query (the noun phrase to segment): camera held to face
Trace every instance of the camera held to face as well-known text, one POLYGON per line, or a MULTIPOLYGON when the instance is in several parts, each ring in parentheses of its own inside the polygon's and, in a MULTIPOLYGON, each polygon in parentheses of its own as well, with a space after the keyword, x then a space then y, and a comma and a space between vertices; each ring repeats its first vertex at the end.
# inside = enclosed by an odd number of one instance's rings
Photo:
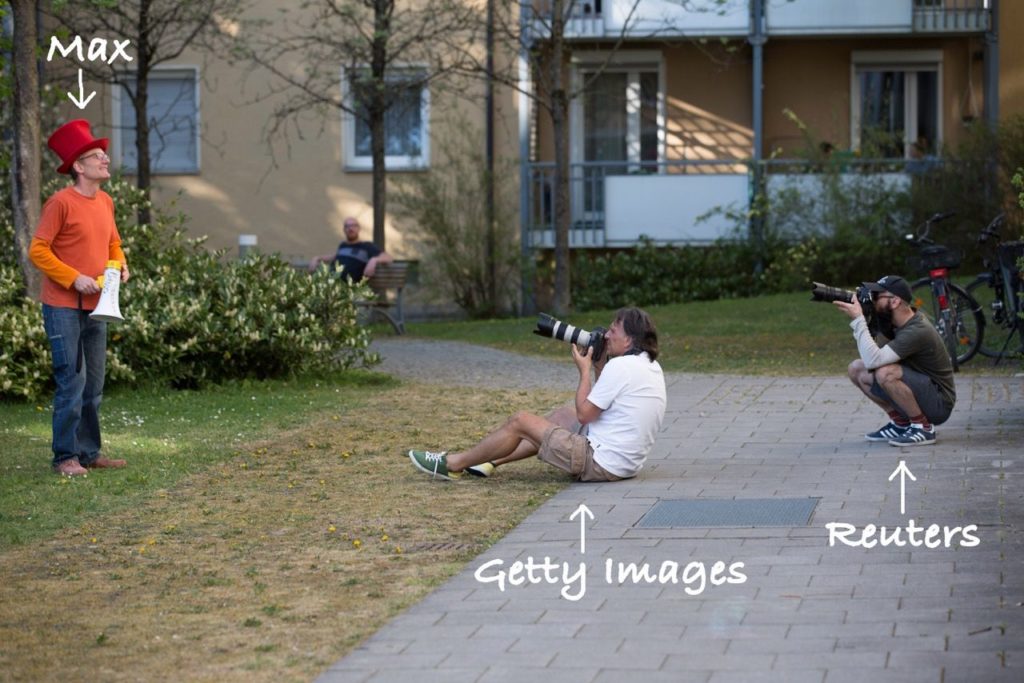
POLYGON ((604 354, 606 329, 602 327, 596 327, 591 332, 568 324, 558 320, 549 314, 541 313, 538 317, 534 334, 576 344, 584 351, 589 348, 593 349, 592 356, 592 362, 598 362, 604 354))
POLYGON ((812 282, 812 301, 830 303, 836 301, 843 301, 847 303, 852 303, 855 297, 859 302, 867 315, 869 309, 873 310, 873 298, 872 293, 866 286, 862 285, 855 291, 847 290, 831 286, 816 282, 812 282))
POLYGON ((811 301, 830 303, 836 301, 851 303, 856 299, 860 304, 871 335, 882 334, 889 338, 893 338, 892 324, 890 319, 875 311, 874 294, 866 285, 862 285, 853 291, 827 285, 817 282, 813 282, 811 301))

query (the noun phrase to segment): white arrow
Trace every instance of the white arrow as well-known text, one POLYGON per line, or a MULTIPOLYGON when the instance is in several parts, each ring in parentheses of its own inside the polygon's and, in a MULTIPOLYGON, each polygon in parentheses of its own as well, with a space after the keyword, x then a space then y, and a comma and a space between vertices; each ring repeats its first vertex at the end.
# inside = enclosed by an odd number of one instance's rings
POLYGON ((83 77, 83 71, 79 67, 78 75, 79 94, 77 98, 72 92, 68 92, 67 94, 74 104, 80 109, 84 109, 96 94, 96 91, 91 92, 87 98, 85 95, 83 77))
POLYGON ((898 465, 894 472, 889 476, 888 480, 891 481, 898 475, 900 475, 900 497, 901 495, 900 510, 901 514, 905 514, 905 486, 906 478, 909 477, 912 481, 916 481, 916 477, 914 476, 906 465, 904 460, 900 460, 898 465))
POLYGON ((578 516, 580 516, 580 525, 581 553, 585 553, 585 539, 586 517, 588 516, 592 519, 594 519, 594 515, 586 505, 581 503, 580 505, 570 517, 570 521, 574 519, 578 516))

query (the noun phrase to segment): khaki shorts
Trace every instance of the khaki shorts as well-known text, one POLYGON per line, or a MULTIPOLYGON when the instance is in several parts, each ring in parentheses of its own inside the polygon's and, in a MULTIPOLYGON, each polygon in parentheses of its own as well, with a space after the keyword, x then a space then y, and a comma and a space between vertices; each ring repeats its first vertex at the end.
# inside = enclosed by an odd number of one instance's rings
POLYGON ((575 434, 560 426, 552 426, 545 433, 538 454, 539 459, 570 474, 579 481, 588 482, 609 482, 624 479, 607 471, 593 460, 593 449, 586 437, 579 434, 575 434))

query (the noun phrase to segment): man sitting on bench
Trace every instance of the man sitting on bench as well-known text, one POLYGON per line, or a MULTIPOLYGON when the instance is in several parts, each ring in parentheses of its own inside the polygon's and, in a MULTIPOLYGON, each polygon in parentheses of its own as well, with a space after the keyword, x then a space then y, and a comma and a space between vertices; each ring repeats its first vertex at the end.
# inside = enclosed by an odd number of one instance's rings
POLYGON ((344 221, 344 230, 346 239, 338 247, 336 253, 313 257, 309 266, 310 271, 314 271, 321 263, 336 264, 341 266, 343 275, 350 280, 356 282, 361 281, 363 277, 370 278, 374 275, 377 265, 392 263, 393 258, 373 243, 359 240, 360 225, 357 219, 353 217, 347 217, 344 221))

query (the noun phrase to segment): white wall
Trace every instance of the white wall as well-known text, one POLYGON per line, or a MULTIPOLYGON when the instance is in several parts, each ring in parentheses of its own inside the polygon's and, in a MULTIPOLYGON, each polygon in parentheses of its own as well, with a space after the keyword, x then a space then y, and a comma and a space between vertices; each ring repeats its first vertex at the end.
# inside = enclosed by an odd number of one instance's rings
POLYGON ((723 216, 716 215, 698 223, 698 217, 718 207, 730 207, 745 210, 748 203, 749 182, 746 174, 716 175, 656 175, 610 176, 605 179, 605 205, 606 245, 613 246, 620 244, 635 244, 640 235, 646 235, 658 242, 687 243, 708 243, 730 234, 735 224, 723 216))

